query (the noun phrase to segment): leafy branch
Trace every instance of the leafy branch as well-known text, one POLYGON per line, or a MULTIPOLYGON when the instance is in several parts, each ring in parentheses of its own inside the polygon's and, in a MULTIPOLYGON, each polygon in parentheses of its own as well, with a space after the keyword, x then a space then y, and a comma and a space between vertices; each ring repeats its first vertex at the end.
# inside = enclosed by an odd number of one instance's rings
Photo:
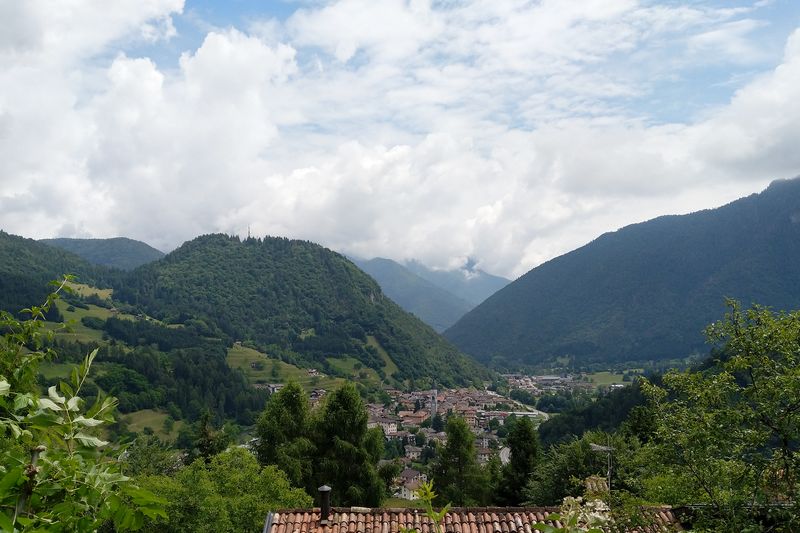
POLYGON ((0 530, 13 532, 36 531, 84 531, 96 529, 106 521, 112 521, 118 531, 138 529, 147 517, 165 516, 163 509, 165 502, 134 486, 102 450, 108 443, 93 434, 101 425, 112 422, 117 399, 99 394, 92 406, 85 410, 85 402, 79 395, 97 355, 97 349, 87 355, 79 366, 72 369, 70 380, 48 388, 46 396, 39 396, 35 380, 40 362, 53 354, 51 350, 41 350, 41 331, 46 314, 62 292, 69 290, 70 276, 64 276, 42 306, 23 310, 31 317, 21 322, 5 311, 0 316, 0 330, 4 332, 0 341, 0 437, 0 530))

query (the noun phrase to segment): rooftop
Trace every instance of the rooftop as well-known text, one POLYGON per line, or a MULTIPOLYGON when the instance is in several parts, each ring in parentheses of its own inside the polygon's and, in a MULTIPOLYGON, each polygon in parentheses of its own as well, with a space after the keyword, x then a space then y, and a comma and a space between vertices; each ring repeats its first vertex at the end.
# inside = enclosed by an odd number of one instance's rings
MULTIPOLYGON (((432 524, 422 510, 398 508, 332 508, 327 525, 320 525, 320 509, 282 510, 268 514, 263 533, 399 533, 402 528, 414 528, 420 533, 435 533, 432 524)), ((559 511, 556 507, 478 507, 474 508, 453 508, 446 514, 443 526, 444 533, 535 533, 533 526, 540 522, 546 522, 549 514, 559 511)), ((683 530, 671 509, 654 507, 642 510, 652 517, 651 525, 634 529, 630 533, 658 533, 683 530)), ((561 528, 561 523, 550 523, 561 528)))

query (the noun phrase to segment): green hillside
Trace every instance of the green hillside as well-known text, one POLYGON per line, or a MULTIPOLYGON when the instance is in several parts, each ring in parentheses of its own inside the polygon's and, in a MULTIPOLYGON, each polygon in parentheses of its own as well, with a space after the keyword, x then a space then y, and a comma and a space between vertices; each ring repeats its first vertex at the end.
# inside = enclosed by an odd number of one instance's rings
POLYGON ((394 261, 382 258, 375 258, 370 260, 354 260, 355 264, 377 281, 385 294, 407 311, 412 313, 439 332, 443 331, 452 325, 462 316, 471 309, 473 305, 410 271, 405 267, 394 261))
POLYGON ((33 240, 9 234, 0 230, 0 309, 16 312, 21 309, 40 304, 50 291, 49 282, 60 278, 65 274, 74 274, 82 281, 110 280, 114 274, 91 264, 76 255, 33 240))
POLYGON ((535 268, 478 306, 447 331, 445 335, 465 352, 500 365, 538 364, 560 356, 572 355, 577 362, 655 360, 707 352, 702 329, 723 314, 725 297, 773 306, 777 309, 798 309, 800 299, 800 179, 774 182, 768 189, 719 208, 681 216, 666 216, 605 234, 589 244, 535 268))
POLYGON ((231 341, 250 341, 262 352, 300 366, 316 366, 333 374, 329 359, 354 358, 388 380, 387 365, 379 350, 368 339, 372 336, 397 366, 396 380, 435 380, 443 384, 467 383, 483 378, 487 373, 419 320, 404 311, 384 295, 377 283, 342 256, 313 243, 276 238, 241 240, 218 234, 199 237, 185 244, 159 261, 140 267, 129 274, 124 282, 115 286, 114 297, 140 308, 149 315, 168 323, 179 323, 206 329, 207 335, 218 336, 231 341))
POLYGON ((122 237, 103 239, 76 239, 66 238, 44 239, 39 241, 75 254, 94 264, 126 270, 131 270, 142 265, 160 259, 165 254, 143 242, 122 237))

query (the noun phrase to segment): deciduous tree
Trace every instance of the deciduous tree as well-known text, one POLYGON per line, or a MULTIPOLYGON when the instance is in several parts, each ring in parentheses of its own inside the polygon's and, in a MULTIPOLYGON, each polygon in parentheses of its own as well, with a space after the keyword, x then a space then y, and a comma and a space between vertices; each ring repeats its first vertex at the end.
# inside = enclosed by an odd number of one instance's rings
POLYGON ((722 345, 719 360, 708 368, 699 371, 671 372, 664 376, 662 388, 645 382, 643 387, 651 402, 658 426, 650 449, 662 464, 660 471, 647 483, 651 493, 659 494, 670 503, 706 503, 711 523, 730 531, 747 526, 760 506, 789 502, 793 507, 787 516, 800 517, 797 501, 800 460, 800 312, 777 314, 758 306, 743 312, 735 302, 729 302, 730 310, 725 319, 707 328, 708 340, 722 345))

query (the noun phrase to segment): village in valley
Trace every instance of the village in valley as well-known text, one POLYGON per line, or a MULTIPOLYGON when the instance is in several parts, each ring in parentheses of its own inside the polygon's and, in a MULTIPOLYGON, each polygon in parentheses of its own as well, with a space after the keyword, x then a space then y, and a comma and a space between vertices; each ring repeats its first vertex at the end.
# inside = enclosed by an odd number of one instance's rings
MULTIPOLYGON (((369 428, 381 427, 385 440, 386 457, 380 464, 395 462, 399 464, 399 473, 392 488, 394 498, 413 501, 417 499, 417 489, 428 480, 428 464, 436 455, 436 447, 446 445, 447 437, 444 428, 447 417, 453 415, 463 418, 474 434, 477 463, 484 465, 496 456, 503 465, 509 461, 509 450, 504 444, 507 420, 525 417, 531 419, 536 427, 549 418, 549 414, 511 397, 508 391, 521 391, 528 398, 535 399, 547 395, 592 394, 598 389, 598 385, 581 374, 535 375, 517 373, 502 375, 501 385, 485 383, 483 388, 433 389, 410 391, 391 389, 385 390, 390 400, 383 403, 367 403, 369 428)), ((326 394, 325 389, 314 389, 309 392, 311 404, 317 404, 326 394)), ((280 390, 284 385, 276 383, 265 386, 272 392, 280 390)), ((611 383, 602 388, 622 387, 620 383, 611 383)), ((320 376, 317 370, 309 369, 316 376, 320 376)))

